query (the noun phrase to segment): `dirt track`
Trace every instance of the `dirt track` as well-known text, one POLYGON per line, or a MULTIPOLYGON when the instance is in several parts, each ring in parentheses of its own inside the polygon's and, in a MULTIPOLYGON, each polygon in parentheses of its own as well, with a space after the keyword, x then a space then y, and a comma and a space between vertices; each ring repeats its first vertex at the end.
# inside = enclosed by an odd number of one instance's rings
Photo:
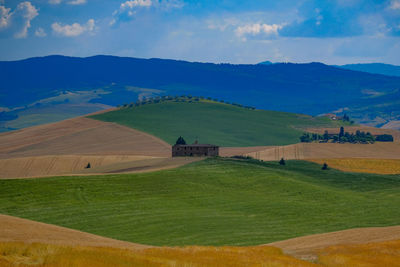
POLYGON ((287 240, 275 242, 265 245, 268 245, 280 248, 286 253, 295 257, 305 259, 315 259, 318 251, 329 246, 344 244, 362 244, 376 242, 395 240, 400 240, 400 226, 393 226, 391 227, 381 227, 359 228, 352 229, 328 233, 319 234, 295 238, 287 240))

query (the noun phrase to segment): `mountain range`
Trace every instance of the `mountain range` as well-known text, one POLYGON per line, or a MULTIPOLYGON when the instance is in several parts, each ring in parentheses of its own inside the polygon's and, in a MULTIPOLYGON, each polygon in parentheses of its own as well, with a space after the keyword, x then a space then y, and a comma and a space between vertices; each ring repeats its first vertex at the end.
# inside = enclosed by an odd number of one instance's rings
POLYGON ((210 97, 263 109, 316 115, 333 112, 340 114, 346 113, 356 121, 376 126, 381 126, 400 119, 400 77, 389 76, 345 69, 341 67, 331 66, 320 63, 297 64, 287 63, 244 65, 202 63, 160 59, 144 59, 109 56, 96 56, 85 58, 58 56, 49 56, 16 61, 0 61, 0 128, 4 131, 57 120, 84 114, 120 104, 128 103, 147 97, 166 95, 189 95, 210 97))

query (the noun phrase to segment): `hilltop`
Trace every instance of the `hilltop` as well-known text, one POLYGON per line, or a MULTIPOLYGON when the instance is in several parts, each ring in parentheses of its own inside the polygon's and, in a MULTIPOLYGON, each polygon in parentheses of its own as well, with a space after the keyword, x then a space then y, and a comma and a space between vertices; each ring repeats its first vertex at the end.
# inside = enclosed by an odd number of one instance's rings
POLYGON ((392 77, 349 70, 317 63, 296 64, 290 63, 279 63, 267 65, 248 65, 216 64, 157 59, 146 59, 100 56, 81 58, 58 56, 39 57, 18 61, 0 62, 0 127, 2 131, 21 128, 36 124, 56 121, 96 111, 114 106, 128 99, 135 101, 144 97, 154 96, 187 94, 212 97, 264 109, 308 114, 313 115, 335 111, 339 113, 347 112, 351 117, 372 125, 381 125, 398 118, 399 113, 398 104, 400 77, 392 77), (21 80, 21 72, 25 76, 21 80))
POLYGON ((196 97, 182 97, 174 98, 161 98, 153 101, 139 102, 144 104, 131 104, 116 110, 96 115, 90 116, 91 118, 108 122, 113 122, 140 130, 160 138, 170 144, 174 144, 178 136, 183 136, 190 143, 197 139, 201 143, 207 143, 230 147, 245 146, 285 145, 299 142, 299 138, 306 128, 319 127, 339 127, 344 122, 332 121, 327 118, 275 111, 260 110, 235 104, 223 103, 196 97))

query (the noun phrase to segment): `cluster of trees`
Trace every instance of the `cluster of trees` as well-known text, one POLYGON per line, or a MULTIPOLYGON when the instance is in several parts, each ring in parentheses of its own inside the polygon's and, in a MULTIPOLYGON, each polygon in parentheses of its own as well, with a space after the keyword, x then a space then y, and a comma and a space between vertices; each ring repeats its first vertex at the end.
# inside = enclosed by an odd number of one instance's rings
POLYGON ((323 135, 312 133, 304 133, 300 138, 300 142, 317 142, 350 143, 358 143, 365 144, 374 143, 375 141, 388 142, 393 142, 393 136, 387 134, 374 136, 370 132, 366 132, 358 130, 354 133, 345 132, 343 127, 341 127, 339 133, 340 134, 329 134, 327 130, 323 135))
POLYGON ((382 134, 384 135, 380 135, 376 136, 376 141, 385 142, 393 142, 394 140, 393 136, 388 134, 382 134))
MULTIPOLYGON (((346 114, 345 113, 341 119, 343 121, 350 122, 350 121, 350 117, 346 114)), ((352 121, 351 121, 352 124, 354 122, 352 121)))
POLYGON ((222 100, 214 99, 210 97, 196 96, 189 95, 173 96, 167 95, 169 96, 165 96, 147 97, 149 98, 144 97, 140 100, 135 101, 137 102, 126 103, 121 106, 116 106, 119 108, 132 108, 137 107, 142 105, 151 104, 169 101, 180 102, 198 102, 201 100, 205 100, 223 103, 233 105, 235 106, 253 110, 255 109, 254 107, 242 105, 237 103, 232 103, 222 100))

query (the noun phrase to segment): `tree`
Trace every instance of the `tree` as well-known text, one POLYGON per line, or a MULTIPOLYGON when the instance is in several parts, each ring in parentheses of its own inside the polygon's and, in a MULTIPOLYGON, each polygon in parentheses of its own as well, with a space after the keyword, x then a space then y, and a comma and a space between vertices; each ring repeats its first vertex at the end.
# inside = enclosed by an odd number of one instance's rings
POLYGON ((340 127, 339 138, 339 139, 344 136, 344 127, 340 127))
POLYGON ((281 160, 279 162, 280 165, 285 165, 286 163, 284 159, 285 158, 281 158, 281 160))
POLYGON ((327 163, 324 163, 322 167, 322 170, 328 170, 328 167, 327 163))
POLYGON ((186 145, 186 142, 182 136, 181 136, 177 139, 176 144, 179 145, 186 145))
POLYGON ((324 140, 327 141, 329 140, 329 134, 327 130, 325 130, 323 137, 324 140))
POLYGON ((393 142, 394 140, 393 136, 388 134, 382 134, 384 135, 379 135, 376 137, 376 141, 385 142, 393 142))
POLYGON ((303 142, 311 142, 311 137, 309 133, 305 133, 300 137, 300 141, 303 142))

